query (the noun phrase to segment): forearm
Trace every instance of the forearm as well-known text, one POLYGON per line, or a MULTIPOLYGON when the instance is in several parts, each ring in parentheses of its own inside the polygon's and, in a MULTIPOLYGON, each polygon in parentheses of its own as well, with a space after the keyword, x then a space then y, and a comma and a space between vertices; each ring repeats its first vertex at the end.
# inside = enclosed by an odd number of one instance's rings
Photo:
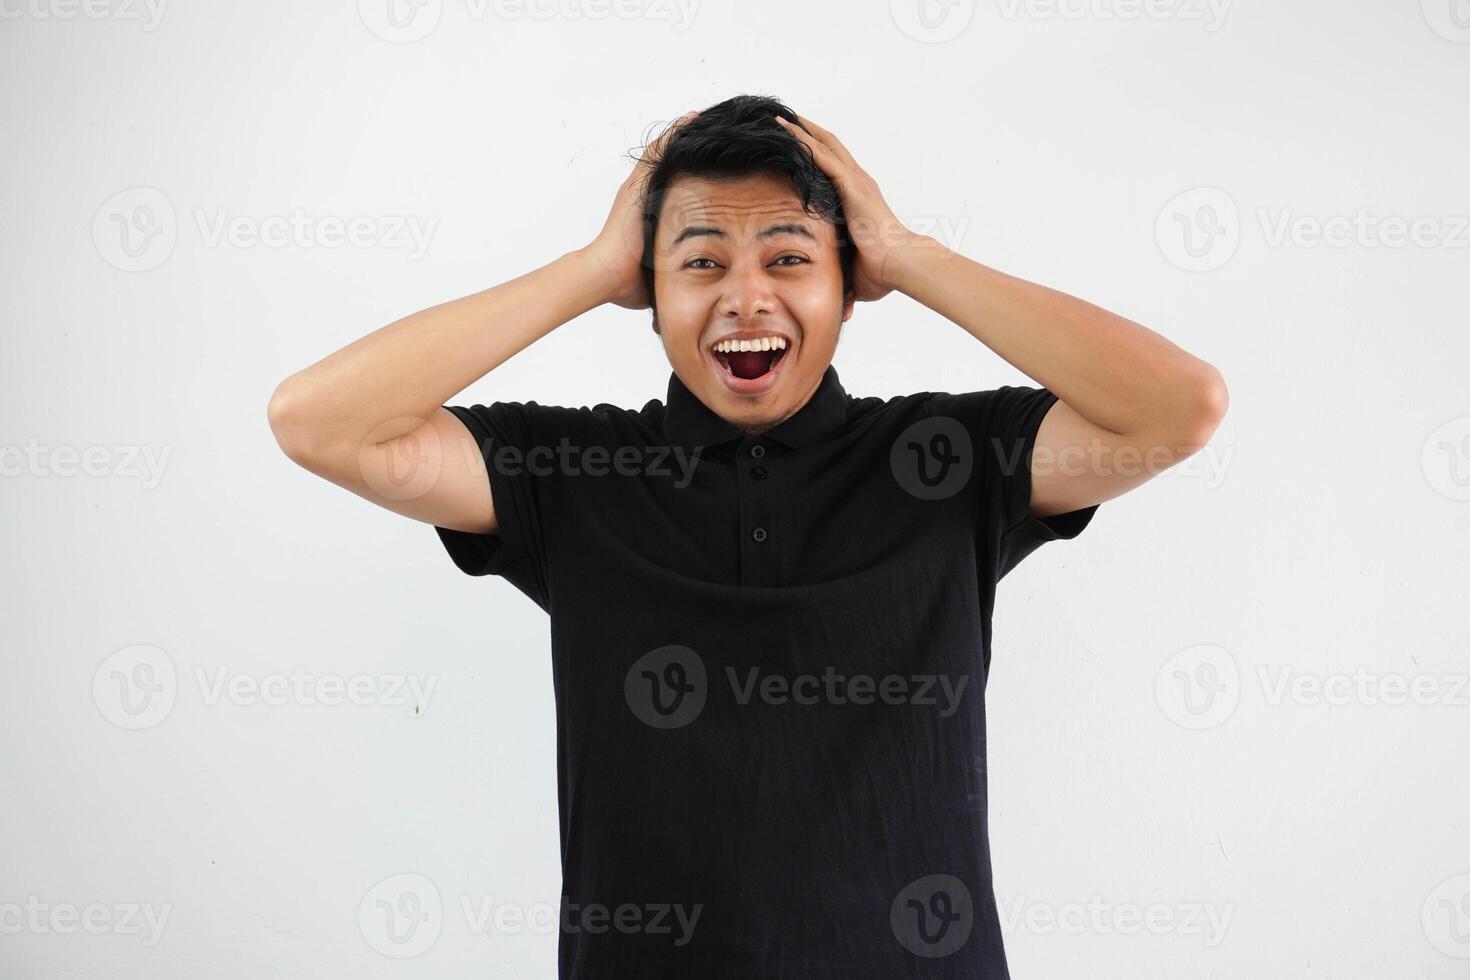
POLYGON ((538 269, 497 286, 422 310, 378 329, 286 379, 277 388, 269 407, 271 426, 284 445, 290 441, 302 456, 322 448, 358 447, 368 438, 377 443, 416 429, 453 396, 559 326, 606 301, 605 274, 578 249, 538 269))
POLYGON ((1220 414, 1224 388, 1215 369, 1143 326, 1064 293, 1001 273, 943 247, 932 239, 917 235, 914 243, 895 252, 885 272, 894 287, 956 323, 1018 369, 1047 388, 1091 423, 1119 435, 1153 435, 1185 443, 1220 414))

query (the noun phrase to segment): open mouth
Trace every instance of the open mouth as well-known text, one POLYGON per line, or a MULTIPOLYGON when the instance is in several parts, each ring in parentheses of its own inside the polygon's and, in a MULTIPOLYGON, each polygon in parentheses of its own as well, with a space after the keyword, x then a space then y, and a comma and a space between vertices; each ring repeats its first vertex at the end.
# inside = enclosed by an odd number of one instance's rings
POLYGON ((787 352, 787 340, 782 337, 764 337, 752 340, 722 340, 713 346, 714 357, 733 377, 743 380, 756 380, 770 373, 787 352))

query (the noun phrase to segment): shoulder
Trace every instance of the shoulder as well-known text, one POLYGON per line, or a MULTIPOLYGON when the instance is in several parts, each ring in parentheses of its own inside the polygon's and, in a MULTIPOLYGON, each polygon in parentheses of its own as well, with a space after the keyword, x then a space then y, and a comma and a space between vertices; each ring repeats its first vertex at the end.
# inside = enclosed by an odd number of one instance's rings
POLYGON ((957 420, 973 431, 987 432, 1033 427, 1057 400, 1057 396, 1046 388, 1027 385, 1005 385, 996 388, 958 392, 921 392, 909 397, 922 406, 925 414, 932 417, 947 417, 957 420))
POLYGON ((950 417, 966 423, 974 423, 1009 415, 1052 402, 1056 397, 1045 388, 1009 385, 991 389, 954 392, 928 390, 883 397, 877 396, 855 397, 850 400, 848 411, 849 423, 856 424, 877 420, 917 420, 936 417, 950 417))
POLYGON ((848 431, 884 441, 899 440, 906 446, 917 443, 972 448, 976 451, 995 452, 1009 460, 1015 452, 1029 452, 1031 441, 1057 398, 1049 389, 1024 385, 1008 385, 995 388, 969 391, 920 391, 888 397, 855 398, 850 402, 848 431))

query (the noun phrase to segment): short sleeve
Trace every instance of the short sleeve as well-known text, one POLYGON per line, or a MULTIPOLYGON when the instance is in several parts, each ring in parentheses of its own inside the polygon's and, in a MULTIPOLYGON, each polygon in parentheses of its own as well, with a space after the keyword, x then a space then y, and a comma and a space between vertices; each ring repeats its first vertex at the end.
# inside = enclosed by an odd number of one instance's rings
POLYGON ((466 574, 477 576, 493 574, 504 577, 544 609, 549 605, 545 534, 549 496, 545 485, 546 471, 528 463, 533 448, 556 443, 556 421, 564 411, 530 402, 497 402, 490 405, 444 406, 467 427, 483 458, 495 511, 497 531, 491 534, 479 534, 435 526, 440 540, 455 565, 466 574))
POLYGON ((935 396, 930 408, 936 414, 957 417, 970 436, 975 456, 973 474, 978 494, 980 533, 990 544, 997 581, 1045 542, 1075 538, 1090 524, 1099 504, 1061 514, 1042 517, 1031 514, 1031 455, 1041 423, 1058 398, 1050 389, 1026 386, 1004 386, 993 390, 935 396))

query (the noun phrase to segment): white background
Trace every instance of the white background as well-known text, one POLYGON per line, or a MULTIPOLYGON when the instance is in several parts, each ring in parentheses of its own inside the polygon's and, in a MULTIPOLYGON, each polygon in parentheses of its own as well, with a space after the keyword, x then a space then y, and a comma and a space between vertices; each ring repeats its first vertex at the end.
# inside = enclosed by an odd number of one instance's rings
MULTIPOLYGON (((994 881, 1014 976, 1209 980, 1453 978, 1470 970, 1470 786, 1465 777, 1470 420, 1467 319, 1470 9, 1462 0, 1173 2, 948 0, 920 19, 910 3, 575 6, 432 0, 390 22, 385 2, 123 5, 7 0, 0 4, 0 283, 5 629, 0 708, 0 976, 144 978, 553 977, 556 935, 542 923, 477 932, 462 903, 538 913, 559 891, 552 701, 545 616, 505 582, 458 573, 429 527, 385 512, 292 466, 271 439, 264 408, 278 380, 387 321, 527 272, 595 235, 635 147, 669 118, 741 92, 772 94, 840 135, 900 215, 983 263, 1071 292, 1144 323, 1222 369, 1232 406, 1209 451, 1101 511, 1080 539, 1045 546, 1001 584, 988 701, 994 881), (296 669, 314 679, 363 677, 387 703, 331 705, 211 695, 218 677, 263 683, 296 669), (335 247, 308 233, 269 245, 247 235, 297 211, 311 221, 366 218, 371 242, 335 247), (373 917, 406 886, 443 903, 411 943, 394 945, 373 917), (154 668, 149 712, 129 716, 119 698, 154 668), (425 698, 388 690, 395 673, 435 685, 425 698), (400 218, 430 231, 421 250, 391 232, 400 218), (1430 703, 1394 703, 1396 678, 1430 703), (91 904, 98 934, 67 926, 91 904)), ((638 406, 663 394, 669 369, 644 314, 605 307, 564 327, 459 399, 638 406)), ((835 360, 853 394, 982 389, 1026 380, 957 327, 901 296, 858 307, 835 360)))

